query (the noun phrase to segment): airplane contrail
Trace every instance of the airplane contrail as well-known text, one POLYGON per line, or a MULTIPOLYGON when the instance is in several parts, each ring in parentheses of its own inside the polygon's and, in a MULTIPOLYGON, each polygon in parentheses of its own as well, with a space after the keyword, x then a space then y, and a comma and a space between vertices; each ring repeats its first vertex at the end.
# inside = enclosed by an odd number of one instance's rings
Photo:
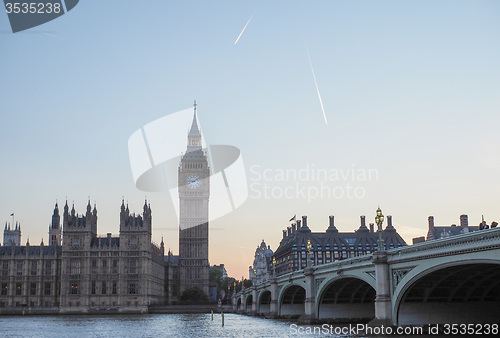
POLYGON ((250 22, 252 19, 255 13, 254 13, 247 22, 239 35, 234 43, 234 45, 236 45, 242 35, 250 22))
POLYGON ((46 35, 60 39, 64 40, 68 40, 64 38, 53 34, 47 32, 43 32, 44 35, 46 35))
POLYGON ((323 115, 326 125, 328 125, 327 119, 325 111, 322 100, 317 82, 314 70, 312 64, 310 56, 308 49, 307 52, 310 66, 311 68, 314 81, 317 92, 323 115))

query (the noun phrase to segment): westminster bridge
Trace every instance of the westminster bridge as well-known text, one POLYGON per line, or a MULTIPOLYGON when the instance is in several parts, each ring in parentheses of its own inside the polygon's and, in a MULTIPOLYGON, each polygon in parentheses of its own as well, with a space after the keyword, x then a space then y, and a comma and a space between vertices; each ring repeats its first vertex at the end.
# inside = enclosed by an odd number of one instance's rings
POLYGON ((268 317, 298 317, 301 322, 371 320, 374 324, 378 323, 390 325, 409 325, 447 323, 499 323, 500 295, 500 228, 494 228, 426 242, 315 266, 311 262, 307 268, 278 276, 244 290, 233 297, 233 306, 235 311, 252 315, 262 315, 268 317))

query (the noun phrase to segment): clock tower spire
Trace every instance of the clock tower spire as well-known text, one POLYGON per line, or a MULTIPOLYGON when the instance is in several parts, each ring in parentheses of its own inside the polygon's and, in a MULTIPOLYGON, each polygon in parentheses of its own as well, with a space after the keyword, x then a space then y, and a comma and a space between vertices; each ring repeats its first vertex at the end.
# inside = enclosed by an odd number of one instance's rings
POLYGON ((188 134, 188 147, 187 152, 194 150, 201 149, 202 147, 202 140, 200 131, 198 125, 197 120, 197 116, 196 112, 197 108, 196 99, 193 106, 194 108, 193 121, 190 130, 188 134))

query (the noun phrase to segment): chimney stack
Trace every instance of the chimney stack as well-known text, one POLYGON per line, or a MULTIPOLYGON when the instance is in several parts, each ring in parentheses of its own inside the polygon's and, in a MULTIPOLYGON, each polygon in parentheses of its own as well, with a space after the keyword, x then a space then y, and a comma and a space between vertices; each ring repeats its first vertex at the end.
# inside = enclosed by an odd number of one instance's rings
POLYGON ((467 233, 469 232, 468 223, 468 216, 464 214, 463 213, 460 217, 460 226, 462 227, 463 231, 463 233, 467 233))
POLYGON ((329 217, 329 226, 326 231, 328 233, 332 233, 330 232, 337 233, 338 233, 338 230, 335 228, 334 223, 334 217, 335 216, 331 215, 329 217))
POLYGON ((295 233, 297 229, 296 228, 296 223, 293 223, 292 226, 292 233, 295 233))
POLYGON ((287 234, 290 235, 291 235, 291 227, 287 227, 287 234))
POLYGON ((429 216, 428 219, 428 223, 430 231, 432 229, 434 229, 434 218, 433 216, 429 216))
POLYGON ((387 218, 388 227, 392 227, 392 216, 390 215, 388 215, 387 218))
POLYGON ((287 234, 286 230, 282 230, 283 232, 283 238, 284 240, 287 234))
POLYGON ((374 223, 369 223, 370 232, 373 233, 374 231, 374 223))
POLYGON ((307 216, 302 216, 302 219, 303 227, 307 227, 307 216))
POLYGON ((361 223, 361 227, 365 227, 366 226, 365 223, 365 216, 360 216, 361 223))

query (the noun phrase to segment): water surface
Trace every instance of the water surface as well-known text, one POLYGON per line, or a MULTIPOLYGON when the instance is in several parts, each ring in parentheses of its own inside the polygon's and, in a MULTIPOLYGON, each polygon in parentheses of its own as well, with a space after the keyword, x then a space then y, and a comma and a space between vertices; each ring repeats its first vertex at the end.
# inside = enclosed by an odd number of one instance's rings
MULTIPOLYGON (((224 328, 221 324, 221 315, 216 313, 212 322, 210 314, 169 314, 135 315, 85 316, 6 316, 0 317, 0 336, 5 337, 93 337, 221 337, 284 337, 293 336, 293 332, 290 328, 291 322, 252 317, 235 314, 224 314, 224 328)), ((315 335, 306 335, 310 338, 315 335)))

